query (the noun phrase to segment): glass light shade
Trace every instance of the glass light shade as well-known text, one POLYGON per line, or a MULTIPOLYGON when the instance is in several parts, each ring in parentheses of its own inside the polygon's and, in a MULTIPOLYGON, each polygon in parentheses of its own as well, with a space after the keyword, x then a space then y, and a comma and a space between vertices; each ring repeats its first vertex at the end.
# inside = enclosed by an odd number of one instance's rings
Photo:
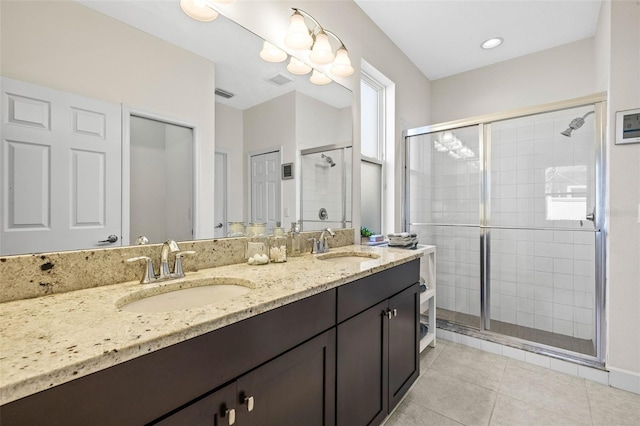
POLYGON ((297 10, 291 17, 290 25, 285 40, 286 46, 292 49, 299 50, 308 49, 313 44, 313 40, 305 23, 304 18, 297 10))
POLYGON ((267 41, 264 41, 263 48, 260 53, 260 57, 264 60, 268 62, 278 63, 286 60, 288 56, 287 53, 267 41))
POLYGON ((316 70, 313 70, 313 72, 310 78, 310 80, 313 84, 320 85, 325 85, 331 83, 332 81, 331 79, 320 72, 316 70))
POLYGON ((294 57, 291 57, 289 64, 287 66, 287 70, 291 73, 297 75, 304 75, 310 72, 312 68, 308 65, 294 57))
POLYGON ((315 39, 309 59, 314 63, 319 65, 323 65, 331 63, 334 59, 335 56, 332 51, 327 34, 322 31, 316 35, 315 39))
POLYGON ((348 56, 347 50, 343 47, 339 48, 336 54, 335 60, 331 68, 331 73, 338 77, 347 77, 351 76, 354 72, 354 68, 352 67, 351 62, 348 56))
POLYGON ((180 6, 184 13, 190 17, 196 20, 204 22, 209 22, 215 20, 218 16, 218 12, 208 6, 206 0, 180 0, 180 6))
POLYGON ((215 2, 216 3, 224 5, 233 3, 236 1, 234 0, 214 0, 215 2))

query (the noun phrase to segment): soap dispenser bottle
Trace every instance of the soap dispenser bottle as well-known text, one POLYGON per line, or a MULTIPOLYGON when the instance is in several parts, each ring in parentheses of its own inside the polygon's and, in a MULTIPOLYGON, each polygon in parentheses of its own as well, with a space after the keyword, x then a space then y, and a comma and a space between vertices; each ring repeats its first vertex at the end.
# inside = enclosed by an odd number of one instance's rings
POLYGON ((291 228, 288 234, 287 243, 287 252, 289 256, 299 256, 301 253, 301 243, 300 226, 299 222, 291 222, 291 228))

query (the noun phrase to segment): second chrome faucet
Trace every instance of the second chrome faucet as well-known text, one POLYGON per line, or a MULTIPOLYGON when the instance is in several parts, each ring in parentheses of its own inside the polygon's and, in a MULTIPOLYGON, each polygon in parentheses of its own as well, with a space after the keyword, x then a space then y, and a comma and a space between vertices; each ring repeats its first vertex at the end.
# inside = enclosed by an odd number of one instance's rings
POLYGON ((182 278, 185 276, 182 265, 182 258, 186 255, 190 255, 195 254, 195 251, 181 251, 177 243, 173 240, 167 240, 162 245, 159 270, 156 276, 152 259, 146 256, 141 256, 127 259, 128 262, 133 262, 142 260, 146 262, 146 266, 140 283, 147 283, 182 278), (173 272, 170 272, 169 261, 169 253, 176 253, 175 258, 173 272))

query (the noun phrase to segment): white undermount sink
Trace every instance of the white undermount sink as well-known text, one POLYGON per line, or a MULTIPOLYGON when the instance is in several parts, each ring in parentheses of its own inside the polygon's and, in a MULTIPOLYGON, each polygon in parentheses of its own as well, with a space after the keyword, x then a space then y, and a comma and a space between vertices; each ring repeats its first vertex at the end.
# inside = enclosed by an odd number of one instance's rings
POLYGON ((369 261, 374 259, 378 259, 380 256, 379 254, 366 252, 328 252, 330 253, 321 254, 316 256, 317 259, 329 262, 334 262, 351 263, 369 261))
POLYGON ((194 308, 216 303, 246 294, 255 287, 250 281, 239 279, 217 277, 211 278, 166 283, 134 293, 123 298, 117 302, 117 307, 125 311, 143 313, 164 312, 190 308, 194 308))

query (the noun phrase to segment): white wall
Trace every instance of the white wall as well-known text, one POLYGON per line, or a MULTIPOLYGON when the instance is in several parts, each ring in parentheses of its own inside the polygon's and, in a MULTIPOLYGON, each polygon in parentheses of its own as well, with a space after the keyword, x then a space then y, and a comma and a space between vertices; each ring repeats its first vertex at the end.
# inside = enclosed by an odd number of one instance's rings
POLYGON ((216 151, 225 152, 227 156, 229 175, 227 193, 227 213, 228 221, 244 221, 244 197, 240 194, 244 194, 245 186, 245 176, 244 172, 245 162, 243 144, 243 111, 218 103, 216 103, 215 144, 216 151))
MULTIPOLYGON (((346 46, 355 72, 351 77, 336 80, 354 92, 354 117, 353 140, 354 164, 359 164, 360 158, 360 60, 364 59, 396 84, 395 99, 396 106, 395 117, 396 164, 401 165, 403 143, 402 130, 423 125, 430 120, 429 100, 430 92, 430 82, 404 54, 369 18, 352 0, 317 1, 311 0, 285 1, 270 1, 259 1, 235 2, 232 7, 225 8, 225 14, 250 30, 282 48, 288 27, 291 7, 301 8, 313 16, 342 39, 346 46)), ((400 221, 402 169, 396 167, 395 192, 396 230, 400 230, 400 221)), ((360 206, 359 197, 355 196, 353 202, 353 210, 354 228, 359 229, 360 206)), ((360 194, 360 168, 355 166, 352 185, 353 194, 360 194)))
POLYGON ((214 130, 214 63, 96 12, 76 2, 61 2, 1 1, 1 45, 2 57, 0 73, 5 76, 118 104, 122 103, 130 107, 197 125, 199 144, 199 195, 200 199, 198 215, 202 226, 198 238, 213 236, 213 198, 214 130))
POLYGON ((594 82, 594 39, 590 38, 506 61, 438 80, 432 82, 431 108, 432 112, 430 123, 437 123, 546 103, 593 94, 596 90, 594 82))
POLYGON ((631 1, 604 2, 602 15, 605 19, 610 15, 610 24, 600 34, 609 45, 610 63, 608 76, 609 90, 609 133, 609 209, 607 218, 609 234, 608 303, 608 335, 609 341, 608 366, 612 371, 611 381, 621 380, 620 386, 640 393, 640 226, 638 219, 640 204, 640 144, 626 145, 616 145, 612 143, 615 137, 615 112, 628 109, 640 108, 640 3, 631 1), (618 371, 635 373, 635 382, 626 382, 618 376, 618 371))

